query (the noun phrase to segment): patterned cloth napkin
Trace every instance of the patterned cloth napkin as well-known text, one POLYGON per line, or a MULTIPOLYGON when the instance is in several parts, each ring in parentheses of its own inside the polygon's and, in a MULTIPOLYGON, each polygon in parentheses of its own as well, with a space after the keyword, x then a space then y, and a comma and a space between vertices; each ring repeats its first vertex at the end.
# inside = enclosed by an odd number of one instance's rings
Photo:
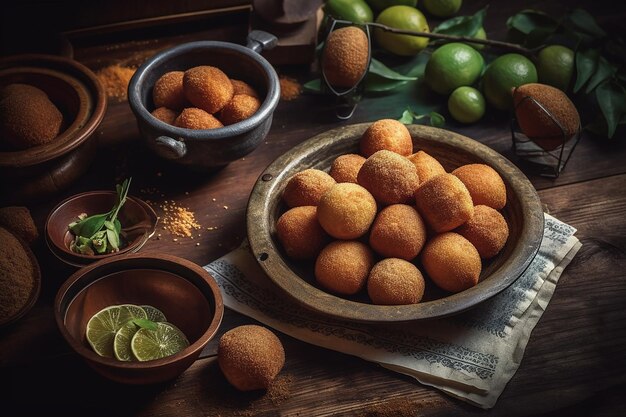
POLYGON ((448 394, 483 408, 492 408, 519 366, 532 330, 547 307, 562 272, 582 246, 574 234, 576 229, 545 213, 544 237, 538 254, 523 275, 504 291, 473 309, 452 317, 422 323, 418 326, 399 326, 360 324, 325 317, 299 306, 282 295, 261 269, 246 244, 204 267, 221 286, 225 305, 233 310, 251 317, 268 326, 305 342, 359 357, 377 363, 391 370, 414 377, 421 383, 435 387, 448 394))

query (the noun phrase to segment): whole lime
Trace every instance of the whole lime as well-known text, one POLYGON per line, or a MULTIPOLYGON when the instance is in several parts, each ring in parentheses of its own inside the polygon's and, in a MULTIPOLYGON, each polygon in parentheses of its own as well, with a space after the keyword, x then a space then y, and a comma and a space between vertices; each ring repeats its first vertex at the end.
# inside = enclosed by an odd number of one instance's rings
POLYGON ((373 12, 369 5, 363 0, 327 0, 325 8, 326 13, 334 17, 335 19, 346 20, 356 23, 368 23, 373 21, 373 12))
POLYGON ((434 91, 440 94, 448 94, 458 87, 473 84, 480 75, 484 65, 484 61, 480 53, 471 47, 465 44, 456 42, 443 45, 433 52, 425 68, 425 81, 434 91))
POLYGON ((367 2, 371 7, 375 11, 379 12, 389 7, 397 5, 404 5, 414 7, 417 5, 417 0, 367 0, 367 2))
MULTIPOLYGON (((481 26, 476 32, 472 38, 486 40, 487 38, 486 33, 483 27, 481 26)), ((471 46, 475 49, 480 51, 481 50, 486 46, 484 44, 476 43, 466 43, 471 46)))
POLYGON ((539 82, 545 84, 555 87, 563 91, 567 91, 571 83, 574 71, 574 52, 569 48, 559 45, 551 45, 542 49, 539 53, 537 59, 537 69, 539 82))
MULTIPOLYGON (((424 32, 429 32, 429 27, 426 19, 422 12, 413 7, 400 5, 396 6, 392 6, 382 11, 377 18, 375 22, 394 28, 424 32)), ((425 37, 395 34, 377 28, 375 31, 375 37, 379 45, 385 49, 395 54, 405 56, 415 55, 427 46, 429 39, 425 37)))
POLYGON ((458 12, 462 4, 462 0, 424 0, 423 5, 428 12, 435 16, 444 18, 452 16, 458 12))
POLYGON ((515 87, 530 83, 536 83, 538 78, 536 69, 534 65, 528 58, 516 53, 510 53, 501 56, 494 60, 487 68, 483 77, 483 92, 488 103, 497 109, 502 110, 507 110, 511 108, 513 103, 511 90, 515 87))
POLYGON ((447 103, 449 112, 454 119, 459 122, 469 124, 478 121, 485 114, 485 101, 483 96, 480 91, 472 87, 462 86, 454 90, 450 96, 447 103))

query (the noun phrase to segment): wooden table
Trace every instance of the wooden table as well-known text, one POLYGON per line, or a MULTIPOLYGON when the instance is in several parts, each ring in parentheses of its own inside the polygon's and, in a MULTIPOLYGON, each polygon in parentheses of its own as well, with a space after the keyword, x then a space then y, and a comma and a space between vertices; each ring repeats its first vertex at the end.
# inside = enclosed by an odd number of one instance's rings
MULTIPOLYGON (((238 393, 225 382, 215 360, 217 338, 211 343, 202 358, 174 382, 156 386, 127 387, 108 382, 89 369, 63 340, 53 319, 52 306, 56 290, 73 271, 54 259, 40 240, 35 249, 43 274, 43 291, 33 310, 16 324, 0 331, 0 363, 3 386, 0 415, 17 416, 42 411, 52 415, 215 416, 320 416, 337 415, 362 416, 473 415, 514 416, 533 415, 552 416, 625 415, 626 361, 626 146, 623 136, 608 140, 584 136, 564 172, 555 181, 528 174, 539 193, 546 211, 577 228, 583 247, 562 276, 551 302, 532 334, 521 365, 492 411, 482 411, 408 378, 356 358, 319 348, 279 334, 286 351, 286 365, 281 375, 283 388, 266 393, 238 393)), ((143 249, 177 255, 203 265, 233 250, 246 238, 245 213, 249 193, 260 172, 279 155, 313 135, 341 125, 385 118, 398 118, 413 98, 411 90, 396 94, 363 99, 351 121, 339 122, 334 117, 331 99, 305 94, 293 101, 279 103, 271 130, 265 141, 254 152, 211 175, 187 175, 145 152, 127 102, 110 103, 106 117, 96 134, 102 149, 89 173, 68 190, 46 202, 29 205, 41 231, 48 211, 63 198, 78 192, 112 187, 116 179, 132 174, 134 180, 132 194, 157 202, 172 200, 194 211, 203 231, 193 239, 175 237, 162 229, 143 249)), ((186 36, 172 36, 151 42, 125 42, 97 47, 75 46, 75 57, 95 69, 135 53, 187 40, 186 36)), ((507 118, 489 114, 480 123, 466 127, 449 120, 445 127, 485 143, 514 161, 507 118)), ((492 3, 485 26, 490 37, 503 39, 506 17, 523 8, 522 2, 492 3)), ((246 19, 231 18, 191 37, 242 40, 246 19)), ((596 14, 602 24, 617 28, 626 16, 623 6, 579 2, 596 14)), ((253 320, 227 310, 220 333, 253 320)), ((305 83, 313 77, 308 68, 277 68, 305 83)), ((560 14, 566 8, 556 2, 524 4, 560 14)), ((473 13, 487 2, 479 1, 464 5, 462 14, 473 13)))

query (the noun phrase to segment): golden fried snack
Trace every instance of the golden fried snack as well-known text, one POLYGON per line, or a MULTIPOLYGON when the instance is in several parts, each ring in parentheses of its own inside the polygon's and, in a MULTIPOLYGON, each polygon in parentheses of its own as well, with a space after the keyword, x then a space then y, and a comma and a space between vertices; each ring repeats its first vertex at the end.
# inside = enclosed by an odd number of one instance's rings
POLYGON ((178 127, 190 129, 213 129, 223 127, 222 123, 212 115, 201 109, 197 108, 185 108, 175 120, 174 125, 178 127))
POLYGON ((437 176, 422 184, 415 192, 415 198, 416 206, 418 211, 426 222, 435 232, 439 233, 453 230, 471 218, 474 212, 474 208, 470 194, 466 187, 458 178, 451 174, 446 173, 437 176))
POLYGON ((364 188, 357 184, 349 183, 340 183, 332 186, 328 191, 324 193, 319 202, 317 213, 319 222, 326 232, 337 239, 355 239, 365 234, 368 230, 376 215, 377 207, 374 197, 364 188))
POLYGON ((22 244, 14 234, 0 226, 0 271, 0 322, 3 322, 18 313, 27 303, 35 286, 39 267, 35 258, 22 244))
POLYGON ((349 88, 356 86, 368 69, 369 61, 369 44, 368 39, 364 31, 360 28, 356 26, 349 26, 334 30, 327 37, 321 58, 321 62, 322 70, 329 84, 336 88, 340 87, 349 88))
POLYGON ((328 236, 317 220, 317 208, 314 206, 299 206, 291 209, 282 214, 276 223, 277 235, 285 251, 290 258, 297 259, 314 259, 319 253, 328 241, 328 236))
POLYGON ((420 184, 427 181, 435 176, 446 173, 444 168, 436 159, 425 152, 421 150, 407 157, 416 167, 417 172, 420 180, 420 184))
POLYGON ((362 156, 357 154, 344 154, 336 158, 333 162, 330 169, 329 174, 332 177, 339 183, 343 182, 358 183, 357 176, 359 171, 366 159, 362 156))
POLYGON ((356 293, 363 289, 366 283, 368 275, 374 263, 374 258, 371 249, 366 245, 358 241, 347 241, 340 240, 329 243, 320 253, 315 263, 315 276, 318 283, 323 287, 338 294, 351 295, 356 293))
POLYGON ((465 237, 453 232, 446 232, 434 237, 427 242, 421 254, 421 260, 425 271, 434 283, 444 290, 456 293, 472 287, 477 284, 482 268, 481 260, 477 250, 465 237))
POLYGON ((234 95, 244 94, 250 96, 254 97, 258 99, 260 98, 258 94, 254 88, 247 83, 243 81, 235 79, 230 79, 233 86, 234 91, 234 95))
POLYGON ((271 331, 264 327, 256 325, 243 325, 228 331, 220 338, 218 349, 218 364, 228 382, 241 391, 249 391, 261 389, 267 389, 284 366, 285 354, 283 346, 279 338, 271 331))
POLYGON ((283 199, 289 207, 306 206, 317 206, 323 194, 336 183, 334 179, 324 171, 313 169, 307 169, 293 175, 288 181, 283 192, 283 199))
POLYGON ((385 207, 380 211, 375 219, 370 231, 369 239, 369 243, 373 250, 382 256, 392 258, 399 258, 409 261, 416 257, 422 249, 426 239, 426 227, 420 215, 412 206, 400 204, 396 204, 385 207))
POLYGON ((419 303, 424 295, 425 283, 423 276, 417 267, 411 263, 405 260, 396 258, 388 258, 382 260, 374 265, 369 275, 367 285, 368 295, 374 304, 383 305, 402 305, 419 303))
POLYGON ((413 146, 410 134, 406 126, 398 121, 391 119, 382 119, 372 123, 360 138, 360 151, 363 156, 368 157, 381 150, 388 150, 404 156, 409 156, 413 151, 413 146))
POLYGON ((466 186, 472 198, 474 205, 486 205, 497 210, 502 209, 506 203, 506 187, 501 177, 494 169, 487 165, 483 164, 467 164, 456 169, 451 173, 459 178, 466 186))
POLYGON ((257 98, 247 95, 239 94, 233 96, 233 98, 224 106, 220 112, 219 117, 224 125, 230 125, 244 120, 252 116, 259 109, 261 102, 257 98))
POLYGON ((36 226, 29 210, 27 207, 19 206, 9 206, 7 207, 0 208, 0 226, 7 229, 17 236, 21 238, 29 244, 32 244, 39 236, 36 226))
POLYGON ((509 235, 509 229, 506 221, 502 215, 496 210, 488 206, 483 205, 479 205, 474 207, 474 216, 454 231, 463 236, 475 246, 479 254, 482 259, 489 259, 497 255, 505 245, 509 235))
POLYGON ((178 112, 177 112, 166 107, 159 107, 152 111, 152 115, 156 118, 167 124, 174 125, 175 121, 178 116, 178 112))
POLYGON ((413 201, 415 191, 419 185, 419 178, 415 166, 405 157, 389 150, 380 150, 369 157, 364 163, 357 177, 358 183, 364 187, 375 197, 376 201, 385 204, 409 203, 413 201))
POLYGON ((218 68, 211 66, 198 66, 185 71, 183 79, 183 86, 186 97, 194 106, 204 110, 209 113, 214 114, 223 108, 232 98, 234 94, 234 89, 230 80, 226 74, 218 68))
POLYGON ((153 100, 155 108, 164 107, 180 111, 187 106, 187 99, 184 92, 183 83, 184 71, 172 71, 164 74, 155 82, 153 89, 153 100))

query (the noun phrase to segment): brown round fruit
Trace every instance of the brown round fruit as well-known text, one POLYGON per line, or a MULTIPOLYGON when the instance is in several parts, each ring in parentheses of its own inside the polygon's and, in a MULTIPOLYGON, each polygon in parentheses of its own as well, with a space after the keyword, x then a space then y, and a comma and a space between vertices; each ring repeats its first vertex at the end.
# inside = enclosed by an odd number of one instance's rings
POLYGON ((487 165, 483 164, 467 164, 456 169, 451 173, 461 180, 466 187, 470 194, 474 205, 486 205, 497 210, 502 209, 506 204, 506 187, 500 175, 494 169, 487 165))
POLYGON ((406 260, 394 258, 387 258, 374 265, 369 275, 367 285, 368 294, 374 304, 383 305, 397 305, 416 304, 420 302, 423 296, 425 288, 425 282, 421 273, 417 267, 406 260))
POLYGON ((365 287, 368 275, 374 263, 374 258, 371 249, 366 245, 358 241, 340 241, 333 241, 322 250, 315 263, 315 276, 318 283, 323 287, 335 293, 346 295, 350 295, 355 294, 365 287))
POLYGON ((329 174, 332 177, 339 183, 343 182, 358 183, 357 178, 358 173, 366 159, 362 156, 357 154, 344 154, 336 158, 333 162, 330 169, 329 174))
POLYGON ((276 229, 278 238, 288 256, 294 259, 314 259, 319 253, 328 241, 328 236, 319 223, 317 219, 317 208, 314 206, 300 206, 290 209, 281 215, 276 224, 276 229))
POLYGON ((426 227, 420 215, 412 206, 400 204, 395 204, 385 207, 380 211, 375 219, 370 231, 369 242, 372 249, 382 256, 392 258, 400 258, 408 261, 414 259, 422 249, 426 239, 426 227))
POLYGON ((503 216, 496 210, 488 206, 478 204, 475 208, 473 217, 454 231, 458 233, 464 237, 474 245, 482 259, 489 259, 495 256, 502 250, 505 245, 509 235, 509 231, 507 223, 503 216))
POLYGON ((360 80, 367 69, 369 61, 369 43, 364 31, 355 26, 348 26, 333 31, 327 38, 322 57, 322 69, 327 80, 330 85, 336 88, 351 88, 357 85, 360 80))
POLYGON ((212 115, 201 109, 197 108, 185 108, 175 120, 174 125, 178 127, 190 129, 213 129, 223 127, 222 123, 212 115))
POLYGON ((394 152, 404 156, 409 156, 413 151, 413 146, 411 137, 409 132, 405 125, 396 120, 390 119, 381 119, 371 124, 364 133, 360 140, 360 151, 363 156, 368 157, 381 150, 386 150, 394 152))
POLYGON ((223 108, 232 98, 234 94, 234 89, 230 80, 226 74, 218 68, 211 66, 198 66, 185 71, 183 79, 183 86, 186 97, 194 106, 204 110, 209 113, 214 114, 223 108))
POLYGON ((368 230, 376 215, 377 207, 374 197, 364 188, 358 184, 348 183, 339 183, 332 186, 320 199, 317 213, 319 222, 326 232, 337 239, 355 239, 364 235, 368 230))
POLYGON ((359 184, 366 188, 374 197, 379 202, 383 204, 406 204, 413 201, 415 191, 419 185, 419 180, 415 166, 405 157, 394 152, 386 150, 380 150, 372 155, 366 160, 358 174, 357 178, 359 184))
POLYGON ((289 207, 306 206, 317 206, 323 194, 336 183, 334 179, 324 171, 313 169, 307 169, 293 175, 288 181, 283 192, 283 199, 289 207))
POLYGON ((155 108, 166 107, 170 109, 181 110, 187 106, 187 100, 183 88, 183 83, 184 71, 171 71, 161 76, 155 83, 153 89, 153 100, 155 108))
POLYGON ((467 188, 458 178, 451 174, 445 174, 439 175, 422 184, 415 192, 415 200, 418 211, 426 222, 435 232, 439 233, 449 231, 459 226, 473 216, 474 208, 470 194, 467 188))

